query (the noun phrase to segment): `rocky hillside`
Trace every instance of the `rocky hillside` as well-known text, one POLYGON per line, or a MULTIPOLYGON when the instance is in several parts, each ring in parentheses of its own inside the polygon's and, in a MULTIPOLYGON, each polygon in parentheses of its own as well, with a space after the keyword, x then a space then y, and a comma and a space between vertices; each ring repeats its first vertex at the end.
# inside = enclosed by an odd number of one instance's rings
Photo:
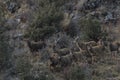
POLYGON ((120 67, 119 63, 120 63, 120 0, 0 0, 0 80, 120 80, 120 67))

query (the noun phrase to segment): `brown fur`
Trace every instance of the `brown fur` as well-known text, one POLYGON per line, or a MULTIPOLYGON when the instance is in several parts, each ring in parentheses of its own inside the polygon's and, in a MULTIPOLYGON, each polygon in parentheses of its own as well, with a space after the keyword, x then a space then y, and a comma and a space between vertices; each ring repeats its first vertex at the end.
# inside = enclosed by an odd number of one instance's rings
POLYGON ((56 53, 50 56, 52 57, 48 58, 50 59, 50 65, 49 63, 50 69, 51 70, 53 71, 55 67, 56 69, 56 67, 59 63, 59 59, 57 54, 56 53))
POLYGON ((73 53, 73 58, 75 62, 77 61, 81 61, 86 58, 85 57, 85 56, 87 52, 88 51, 83 50, 82 51, 76 52, 73 53))
POLYGON ((120 43, 118 42, 110 42, 109 45, 109 49, 111 53, 112 58, 113 57, 116 57, 117 55, 118 52, 119 54, 120 43))
POLYGON ((92 54, 93 52, 93 55, 101 55, 101 52, 102 54, 105 49, 104 46, 100 45, 98 45, 96 46, 89 47, 91 48, 89 49, 92 54))
POLYGON ((55 52, 58 53, 59 56, 64 56, 70 54, 70 50, 67 48, 62 48, 64 49, 60 49, 55 52))
POLYGON ((103 45, 101 40, 99 41, 97 46, 88 46, 88 50, 91 55, 92 59, 92 63, 95 61, 97 61, 97 58, 101 58, 99 57, 104 55, 104 51, 106 50, 104 45, 103 45))
POLYGON ((71 65, 73 60, 73 55, 69 54, 70 55, 62 56, 61 56, 59 60, 60 62, 61 67, 65 67, 71 65))
POLYGON ((94 41, 91 41, 87 42, 80 42, 78 43, 81 49, 83 50, 87 50, 87 46, 96 46, 98 44, 94 41))
POLYGON ((46 45, 44 41, 40 41, 38 42, 27 40, 27 44, 30 49, 31 52, 37 52, 41 49, 45 47, 46 45))
POLYGON ((114 51, 120 52, 119 51, 120 43, 118 42, 110 42, 109 47, 111 52, 114 51))

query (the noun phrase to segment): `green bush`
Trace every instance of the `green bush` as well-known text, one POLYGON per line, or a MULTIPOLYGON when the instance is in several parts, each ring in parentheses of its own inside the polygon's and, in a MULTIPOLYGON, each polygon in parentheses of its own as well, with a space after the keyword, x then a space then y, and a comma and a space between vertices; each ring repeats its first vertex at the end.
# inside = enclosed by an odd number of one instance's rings
POLYGON ((13 73, 17 76, 18 76, 20 80, 54 80, 54 76, 53 75, 47 68, 44 64, 40 64, 39 62, 35 63, 33 63, 32 64, 31 59, 29 54, 22 54, 24 55, 17 56, 15 57, 15 61, 13 73))
POLYGON ((17 74, 15 75, 18 75, 21 79, 25 76, 28 76, 30 73, 30 71, 32 67, 29 57, 26 55, 22 55, 20 56, 16 56, 14 67, 14 71, 13 72, 17 74))
POLYGON ((61 5, 61 1, 59 0, 48 0, 42 1, 44 0, 40 0, 35 2, 38 2, 38 8, 36 8, 36 11, 35 11, 33 23, 32 22, 26 34, 26 36, 32 39, 33 40, 37 40, 35 41, 42 39, 43 39, 50 36, 54 33, 60 30, 60 23, 63 18, 63 13, 61 9, 63 9, 58 5, 56 8, 56 4, 60 2, 61 5))
POLYGON ((2 70, 9 67, 10 62, 10 58, 11 54, 10 55, 11 51, 11 50, 10 46, 8 42, 8 36, 5 35, 5 33, 7 30, 5 26, 4 12, 4 10, 2 6, 0 4, 0 69, 2 69, 2 70))
POLYGON ((77 80, 82 79, 80 80, 85 80, 85 75, 83 71, 80 67, 73 67, 72 70, 71 74, 70 72, 71 77, 70 75, 71 80, 77 80))
POLYGON ((102 32, 101 27, 99 21, 91 19, 90 17, 89 19, 85 19, 80 21, 81 33, 82 39, 88 41, 92 40, 96 41, 100 38, 102 37, 102 32))
POLYGON ((34 66, 33 66, 29 75, 25 76, 24 75, 24 80, 51 80, 55 80, 52 73, 45 67, 47 66, 42 65, 38 65, 38 64, 34 66), (30 79, 30 78, 31 78, 32 79, 30 79))
POLYGON ((83 67, 76 65, 75 66, 71 66, 70 69, 67 69, 67 75, 65 72, 64 76, 65 80, 91 80, 90 77, 91 79, 90 75, 91 77, 91 72, 89 71, 87 67, 83 66, 85 67, 83 67))
POLYGON ((79 29, 77 25, 73 22, 71 21, 69 25, 67 32, 66 30, 67 34, 68 35, 71 37, 77 36, 79 31, 79 29))
POLYGON ((10 52, 12 51, 9 50, 9 46, 7 41, 8 40, 4 38, 6 37, 0 34, 0 70, 2 68, 3 69, 9 66, 10 52))
POLYGON ((38 77, 33 76, 33 73, 32 75, 28 75, 23 78, 23 80, 55 80, 53 77, 53 75, 51 75, 48 73, 44 73, 46 72, 39 74, 38 73, 38 77))

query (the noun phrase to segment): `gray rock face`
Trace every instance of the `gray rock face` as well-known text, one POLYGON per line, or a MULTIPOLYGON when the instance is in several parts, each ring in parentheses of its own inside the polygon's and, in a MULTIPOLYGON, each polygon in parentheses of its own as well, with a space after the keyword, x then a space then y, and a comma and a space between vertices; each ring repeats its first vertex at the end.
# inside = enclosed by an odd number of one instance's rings
POLYGON ((113 19, 113 17, 112 13, 108 12, 108 13, 105 17, 105 21, 107 21, 113 19))
POLYGON ((93 1, 88 0, 85 4, 84 2, 83 9, 88 10, 97 8, 100 4, 101 2, 101 0, 97 0, 93 1))
POLYGON ((15 13, 18 8, 19 10, 20 6, 20 5, 14 2, 11 2, 7 3, 7 8, 11 13, 15 13))

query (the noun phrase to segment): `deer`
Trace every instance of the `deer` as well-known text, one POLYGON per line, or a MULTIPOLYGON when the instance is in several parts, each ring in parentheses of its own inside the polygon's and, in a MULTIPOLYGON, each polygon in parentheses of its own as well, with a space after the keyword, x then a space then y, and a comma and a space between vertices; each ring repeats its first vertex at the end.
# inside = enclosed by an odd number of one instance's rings
POLYGON ((117 42, 109 42, 108 46, 111 54, 111 56, 115 57, 115 55, 116 57, 118 52, 119 54, 120 43, 116 41, 117 42))
POLYGON ((26 41, 29 48, 32 53, 35 52, 37 52, 42 49, 45 48, 46 44, 44 41, 37 41, 39 42, 32 41, 29 39, 24 40, 26 41))
POLYGON ((56 54, 58 53, 54 53, 54 54, 50 56, 49 61, 50 59, 50 65, 49 63, 50 69, 51 71, 55 71, 54 70, 57 66, 59 63, 59 59, 60 57, 56 54))
POLYGON ((66 67, 72 64, 73 59, 73 55, 72 54, 68 54, 70 55, 60 56, 59 60, 61 67, 66 67))
POLYGON ((96 60, 96 58, 97 58, 104 55, 105 54, 103 54, 105 50, 106 52, 106 49, 103 43, 102 39, 100 39, 97 43, 97 45, 95 46, 90 46, 92 45, 87 46, 89 53, 91 53, 93 59, 91 60, 96 60))

